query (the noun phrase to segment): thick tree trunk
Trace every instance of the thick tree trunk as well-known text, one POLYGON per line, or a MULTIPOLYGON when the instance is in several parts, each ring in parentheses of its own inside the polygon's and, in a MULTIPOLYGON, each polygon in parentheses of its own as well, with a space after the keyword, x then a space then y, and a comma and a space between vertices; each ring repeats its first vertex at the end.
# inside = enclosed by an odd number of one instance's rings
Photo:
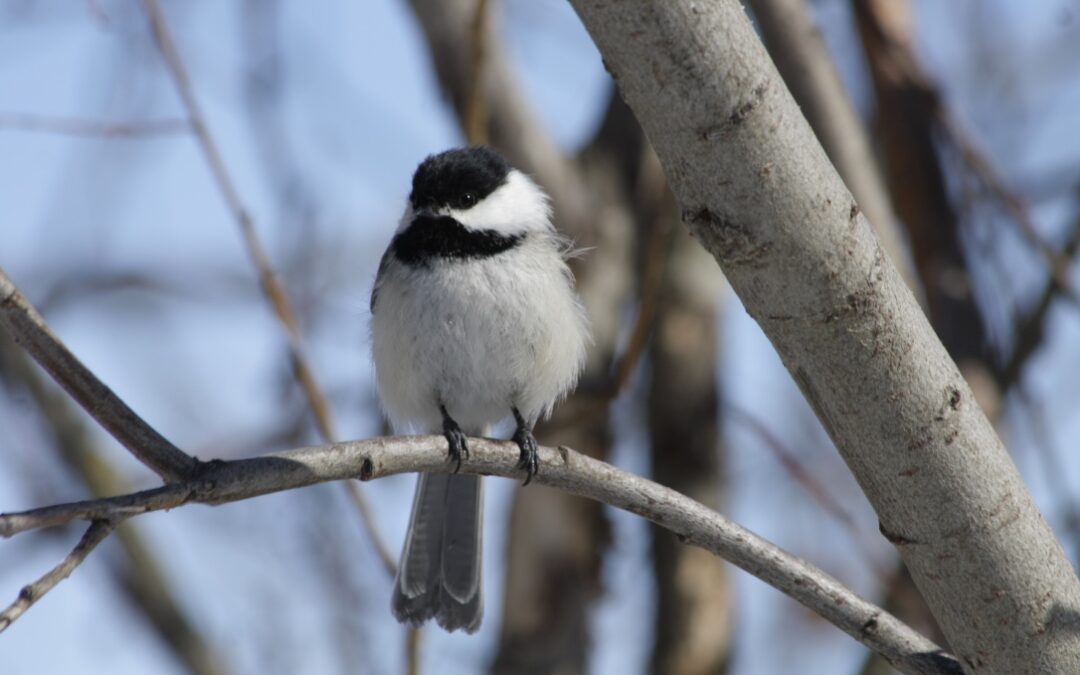
POLYGON ((878 514, 882 531, 897 548, 969 673, 1080 673, 1080 584, 1062 550, 1028 494, 1014 465, 957 369, 887 257, 787 91, 738 2, 572 1, 661 159, 691 231, 715 257, 751 315, 758 321, 814 408, 878 514))

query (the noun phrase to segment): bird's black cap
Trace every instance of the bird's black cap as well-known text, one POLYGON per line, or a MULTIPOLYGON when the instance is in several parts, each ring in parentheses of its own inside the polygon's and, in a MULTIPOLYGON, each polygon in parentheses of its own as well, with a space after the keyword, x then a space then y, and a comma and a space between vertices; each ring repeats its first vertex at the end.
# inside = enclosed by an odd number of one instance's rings
POLYGON ((413 177, 412 188, 409 199, 414 209, 428 207, 433 208, 441 206, 466 207, 486 197, 505 182, 512 167, 499 153, 486 146, 471 146, 464 148, 449 150, 426 158, 418 167, 413 177))

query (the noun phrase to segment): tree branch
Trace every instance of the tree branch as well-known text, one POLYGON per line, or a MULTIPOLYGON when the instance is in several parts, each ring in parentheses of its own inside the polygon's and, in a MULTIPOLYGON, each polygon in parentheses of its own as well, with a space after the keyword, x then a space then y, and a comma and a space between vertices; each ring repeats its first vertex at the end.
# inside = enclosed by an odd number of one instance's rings
POLYGON ((19 344, 100 424, 139 460, 168 482, 188 478, 198 465, 198 460, 182 452, 143 420, 74 356, 52 332, 39 314, 4 271, 0 268, 0 323, 19 344))
POLYGON ((1080 667, 1080 584, 1066 556, 1026 489, 1016 467, 909 290, 881 248, 776 71, 738 2, 571 0, 662 161, 689 228, 719 262, 727 278, 795 378, 879 516, 882 531, 895 544, 959 657, 972 670, 1000 673, 1026 672, 1034 664, 1051 671, 1077 672, 1080 667))
MULTIPOLYGON (((262 290, 285 333, 293 374, 304 392, 315 418, 317 427, 324 441, 333 442, 336 438, 329 404, 319 385, 304 353, 299 324, 286 291, 277 276, 255 229, 254 222, 243 203, 207 124, 164 16, 156 0, 142 0, 154 36, 187 114, 193 131, 205 155, 215 180, 241 232, 249 257, 256 269, 262 290)), ((375 550, 385 568, 393 574, 396 569, 394 559, 371 514, 371 510, 357 485, 346 484, 350 499, 354 502, 375 550)))
POLYGON ((94 520, 76 546, 64 560, 41 578, 21 589, 16 600, 0 613, 0 634, 4 631, 42 597, 56 586, 59 582, 68 577, 111 532, 116 524, 106 520, 94 520))
MULTIPOLYGON (((819 614, 868 647, 880 653, 904 673, 959 673, 955 659, 884 611, 853 593, 821 570, 775 546, 688 497, 660 485, 564 447, 556 448, 540 449, 542 468, 535 482, 627 510, 674 532, 685 542, 713 552, 763 580, 819 614)), ((285 451, 249 459, 210 462, 194 480, 116 497, 63 504, 18 513, 0 514, 0 536, 9 537, 24 531, 82 520, 117 522, 142 513, 173 508, 194 502, 215 505, 314 484, 357 477, 367 480, 411 472, 448 473, 446 440, 440 436, 418 437, 387 437, 285 451)), ((461 467, 465 473, 521 479, 525 476, 517 466, 518 448, 509 442, 470 438, 470 458, 461 467)))

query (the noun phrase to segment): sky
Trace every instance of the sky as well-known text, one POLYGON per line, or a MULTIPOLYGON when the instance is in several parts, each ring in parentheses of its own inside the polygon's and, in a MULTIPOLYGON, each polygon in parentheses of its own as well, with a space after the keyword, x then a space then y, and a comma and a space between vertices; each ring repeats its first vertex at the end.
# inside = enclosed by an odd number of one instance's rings
MULTIPOLYGON (((239 236, 193 137, 182 133, 142 139, 88 138, 18 129, 3 121, 15 113, 100 120, 175 119, 183 111, 134 0, 0 0, 0 263, 75 354, 168 439, 203 458, 261 453, 287 446, 273 431, 287 428, 300 400, 289 379, 281 332, 260 297, 239 236), (154 277, 157 290, 94 291, 87 281, 126 273, 154 277)), ((316 374, 330 393, 341 437, 364 438, 382 430, 371 382, 367 300, 378 259, 394 230, 415 165, 429 153, 462 143, 458 128, 430 70, 426 47, 404 1, 282 1, 271 48, 249 39, 250 2, 197 0, 161 3, 229 171, 298 307, 316 374), (252 105, 249 86, 263 67, 281 69, 273 106, 252 105)), ((181 604, 211 638, 233 672, 401 672, 401 630, 388 614, 390 585, 340 488, 322 486, 216 508, 194 506, 138 518, 137 529, 154 547, 181 604)), ((1076 121, 1080 90, 1053 58, 1076 30, 1070 2, 937 3, 915 2, 920 58, 942 82, 950 104, 1016 183, 1047 174, 1080 176, 1076 121), (1037 78, 999 56, 996 78, 971 77, 995 49, 1027 64, 1047 53, 1037 78)), ((767 422, 831 488, 859 527, 857 537, 822 512, 776 463, 757 435, 734 420, 726 425, 731 518, 810 560, 865 595, 876 593, 877 571, 891 567, 890 547, 876 534, 876 519, 765 339, 734 297, 723 298, 720 378, 727 401, 767 422)), ((119 595, 107 561, 120 557, 111 541, 0 637, 0 666, 5 674, 183 672, 119 595)), ((505 0, 496 23, 534 109, 561 146, 572 152, 594 131, 612 86, 594 48, 566 1, 505 0)), ((854 673, 866 653, 854 641, 758 581, 735 572, 738 622, 732 673, 854 673)), ((593 616, 592 674, 646 672, 655 592, 649 574, 647 529, 638 518, 611 510, 616 536, 603 572, 606 591, 593 616)), ((0 408, 0 512, 82 497, 77 481, 55 460, 28 402, 4 395, 0 408)), ((485 518, 486 622, 475 637, 425 632, 423 673, 483 672, 498 637, 505 527, 514 484, 489 479, 485 518)), ((1080 464, 1063 455, 1080 432, 1068 345, 1080 338, 1072 310, 1056 310, 1048 345, 1027 381, 1049 420, 1052 444, 1063 457, 1063 480, 1074 492, 1080 484, 1080 464)), ((0 541, 0 603, 61 559, 79 536, 75 529, 0 541)), ((846 2, 815 2, 827 39, 860 111, 870 111, 866 72, 858 66, 846 2)), ((1055 527, 1064 527, 1027 415, 1010 414, 1004 432, 1037 501, 1055 527)), ((411 503, 412 477, 397 477, 364 485, 384 532, 397 550, 411 503)), ((638 400, 632 395, 615 404, 617 438, 613 463, 646 474, 638 400)), ((98 430, 97 444, 132 487, 151 486, 154 477, 98 430)), ((1051 239, 1063 230, 1071 205, 1054 199, 1036 204, 1038 223, 1051 239)), ((1023 297, 1038 281, 1038 263, 1018 252, 1008 258, 1019 274, 1007 297, 1023 297)), ((1005 230, 1001 242, 1020 242, 1005 230)))

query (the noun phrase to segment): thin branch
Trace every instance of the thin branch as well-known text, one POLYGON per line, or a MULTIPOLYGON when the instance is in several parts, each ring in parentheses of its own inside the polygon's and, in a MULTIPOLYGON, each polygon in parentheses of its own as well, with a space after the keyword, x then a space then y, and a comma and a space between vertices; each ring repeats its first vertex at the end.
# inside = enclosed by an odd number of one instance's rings
POLYGON ((165 19, 156 0, 143 0, 143 5, 149 19, 155 38, 188 116, 193 130, 203 151, 219 189, 240 229, 249 255, 258 272, 260 283, 285 331, 295 374, 309 399, 321 433, 327 439, 333 439, 331 418, 326 400, 318 386, 302 352, 299 325, 286 293, 271 265, 268 255, 255 230, 253 219, 241 200, 218 147, 210 132, 175 44, 168 30, 165 19))
POLYGON ((113 530, 115 523, 104 520, 95 520, 90 526, 70 554, 59 564, 39 579, 21 589, 16 600, 0 613, 0 634, 4 631, 42 597, 73 572, 87 557, 113 530))
POLYGON ((131 121, 107 121, 12 112, 0 112, 0 129, 10 129, 31 132, 40 132, 85 137, 95 137, 131 139, 151 138, 186 133, 190 131, 190 125, 186 119, 158 119, 131 121))
POLYGON ((794 482, 801 486, 814 502, 846 530, 853 543, 860 550, 879 582, 885 584, 892 575, 881 568, 874 553, 864 540, 855 518, 832 494, 828 487, 819 481, 799 459, 796 453, 786 446, 782 440, 761 420, 749 411, 725 400, 723 404, 726 413, 737 418, 750 430, 759 437, 766 448, 770 450, 782 468, 794 482))
MULTIPOLYGON (((293 373, 305 393, 323 440, 332 443, 336 437, 328 401, 319 386, 304 354, 299 324, 287 294, 272 266, 268 255, 257 234, 252 217, 242 201, 206 122, 179 53, 169 31, 165 18, 156 0, 143 0, 143 6, 149 20, 155 38, 197 138, 224 199, 242 233, 249 257, 256 268, 263 292, 285 332, 293 373)), ((397 569, 367 504, 363 504, 358 512, 379 556, 388 570, 397 569)), ((354 485, 350 492, 351 499, 360 506, 364 501, 363 496, 354 485)))
MULTIPOLYGON (((719 555, 792 597, 883 656, 904 673, 960 673, 954 658, 883 610, 861 598, 821 570, 775 546, 688 497, 660 485, 564 447, 556 448, 540 449, 542 469, 534 481, 632 512, 674 532, 681 540, 719 555)), ((363 480, 414 472, 447 473, 455 466, 447 462, 446 440, 439 436, 387 437, 285 451, 251 459, 211 462, 196 480, 116 497, 57 505, 18 513, 0 514, 0 535, 7 537, 28 530, 59 525, 75 520, 118 520, 147 512, 172 508, 194 502, 216 505, 308 485, 359 476, 363 480)), ((509 442, 470 438, 470 458, 460 468, 465 473, 522 479, 517 448, 509 442)))
POLYGON ((1031 218, 1025 200, 1008 187, 991 160, 983 153, 944 106, 938 101, 936 112, 938 123, 946 133, 947 137, 979 180, 1004 207, 1018 226, 1022 235, 1028 242, 1045 260, 1050 278, 1059 293, 1074 303, 1080 304, 1080 297, 1069 279, 1070 258, 1058 251, 1042 238, 1031 218))
MULTIPOLYGON (((112 567, 120 589, 146 618, 146 622, 179 661, 194 675, 221 675, 227 671, 195 623, 177 601, 173 590, 155 553, 136 528, 119 526, 116 531, 117 543, 125 560, 116 559, 112 567)), ((47 386, 47 379, 12 342, 0 335, 0 371, 33 401, 42 420, 49 428, 53 446, 60 458, 81 480, 95 497, 111 495, 127 489, 108 459, 100 452, 88 422, 78 415, 74 402, 64 393, 47 386)))
POLYGON ((100 424, 138 459, 168 482, 188 478, 198 465, 198 460, 185 454, 144 421, 74 356, 52 332, 37 311, 27 300, 11 279, 0 268, 0 323, 19 344, 100 424))

